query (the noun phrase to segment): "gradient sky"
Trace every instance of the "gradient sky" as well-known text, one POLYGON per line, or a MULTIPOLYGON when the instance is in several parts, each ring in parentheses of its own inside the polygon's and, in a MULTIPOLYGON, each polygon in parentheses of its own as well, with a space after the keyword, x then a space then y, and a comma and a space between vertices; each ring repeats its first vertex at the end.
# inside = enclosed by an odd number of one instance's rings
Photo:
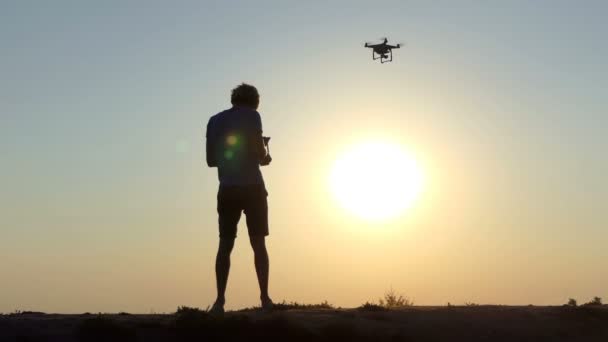
MULTIPOLYGON (((0 311, 39 310, 50 312, 171 312, 179 305, 207 307, 215 296, 213 263, 218 240, 215 214, 216 171, 204 165, 204 129, 209 116, 229 106, 229 90, 243 80, 257 86, 262 96, 260 109, 266 134, 272 136, 273 165, 263 170, 270 194, 271 294, 272 298, 353 306, 376 299, 391 287, 423 305, 454 303, 563 304, 571 296, 582 302, 596 296, 608 297, 608 128, 607 3, 603 1, 381 1, 273 1, 238 2, 226 1, 15 1, 0 2, 0 311), (378 138, 395 140, 414 154, 425 172, 426 188, 414 206, 397 219, 383 224, 363 222, 339 207, 329 194, 327 181, 333 161, 352 144, 378 138), (383 36, 407 43, 391 64, 376 64, 361 43, 383 36)), ((228 309, 256 304, 258 296, 252 254, 241 223, 228 288, 228 309)))

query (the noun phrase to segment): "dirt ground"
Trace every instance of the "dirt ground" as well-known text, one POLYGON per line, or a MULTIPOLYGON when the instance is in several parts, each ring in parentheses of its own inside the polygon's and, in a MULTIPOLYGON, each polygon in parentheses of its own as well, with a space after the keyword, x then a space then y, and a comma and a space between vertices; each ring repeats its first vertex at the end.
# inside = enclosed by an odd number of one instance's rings
POLYGON ((608 305, 593 307, 543 307, 531 306, 413 307, 392 310, 364 311, 356 309, 337 309, 287 310, 271 312, 250 311, 226 313, 224 317, 213 317, 202 311, 194 310, 190 312, 168 315, 108 314, 90 314, 76 315, 29 313, 0 315, 0 341, 174 341, 178 340, 199 341, 280 341, 496 341, 608 341, 608 305))

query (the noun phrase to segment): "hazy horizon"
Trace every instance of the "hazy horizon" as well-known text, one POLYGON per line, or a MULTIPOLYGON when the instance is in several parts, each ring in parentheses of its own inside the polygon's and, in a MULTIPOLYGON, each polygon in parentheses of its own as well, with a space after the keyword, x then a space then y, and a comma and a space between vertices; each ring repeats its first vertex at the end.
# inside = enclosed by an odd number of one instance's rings
MULTIPOLYGON (((10 1, 0 4, 0 108, 1 194, 0 199, 0 311, 33 310, 52 312, 171 312, 179 305, 206 307, 215 299, 214 259, 218 240, 216 207, 217 175, 204 162, 204 128, 210 116, 229 107, 229 91, 240 82, 251 82, 260 90, 264 134, 271 136, 273 163, 262 170, 270 193, 270 290, 272 299, 331 303, 345 308, 376 299, 391 287, 423 306, 451 303, 564 304, 570 296, 583 303, 595 296, 608 297, 608 226, 608 153, 608 84, 607 3, 600 1, 570 2, 482 1, 440 2, 286 2, 108 1, 95 3, 10 1), (342 209, 329 192, 328 182, 333 162, 356 143, 381 139, 395 142, 414 155, 424 173, 425 187, 415 202, 397 218, 381 223, 362 220, 342 209), (362 43, 385 36, 406 46, 394 52, 394 63, 378 64, 362 43)), ((230 310, 259 303, 252 254, 241 219, 228 285, 227 306, 230 310)))

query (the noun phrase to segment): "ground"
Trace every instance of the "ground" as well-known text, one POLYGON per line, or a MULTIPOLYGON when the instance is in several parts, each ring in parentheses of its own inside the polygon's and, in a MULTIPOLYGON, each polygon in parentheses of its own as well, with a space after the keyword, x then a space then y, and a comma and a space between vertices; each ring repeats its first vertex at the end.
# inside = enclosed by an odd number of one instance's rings
POLYGON ((210 317, 206 312, 195 309, 183 309, 176 314, 139 315, 135 314, 84 314, 80 315, 21 313, 0 316, 0 341, 237 341, 382 341, 608 341, 608 306, 585 307, 491 306, 446 306, 440 307, 411 307, 390 310, 374 307, 366 309, 288 309, 271 312, 252 310, 240 312, 229 312, 222 318, 210 317))

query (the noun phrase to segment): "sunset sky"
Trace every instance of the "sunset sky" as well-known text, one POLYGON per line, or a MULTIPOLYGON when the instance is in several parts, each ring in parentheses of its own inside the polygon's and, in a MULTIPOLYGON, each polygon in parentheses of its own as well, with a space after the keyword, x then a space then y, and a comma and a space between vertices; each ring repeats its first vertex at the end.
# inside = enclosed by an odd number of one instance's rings
MULTIPOLYGON (((570 296, 584 302, 595 296, 608 298, 608 41, 608 1, 331 1, 14 1, 0 3, 0 312, 35 310, 50 312, 172 312, 180 305, 205 307, 215 300, 214 260, 218 241, 216 205, 217 173, 204 162, 204 130, 210 116, 230 106, 230 89, 244 81, 260 90, 264 134, 271 136, 272 164, 262 170, 269 190, 270 234, 267 240, 271 264, 270 294, 275 301, 321 302, 350 307, 378 298, 391 287, 422 305, 461 304, 465 302, 513 304, 564 304, 570 296), (366 220, 343 208, 332 193, 331 174, 336 161, 358 143, 388 141, 409 154, 423 173, 424 186, 410 206, 389 220, 366 220), (385 36, 406 46, 394 52, 394 63, 379 64, 362 44, 385 36)), ((228 310, 258 304, 259 296, 251 251, 242 219, 233 256, 226 303, 228 310)))

